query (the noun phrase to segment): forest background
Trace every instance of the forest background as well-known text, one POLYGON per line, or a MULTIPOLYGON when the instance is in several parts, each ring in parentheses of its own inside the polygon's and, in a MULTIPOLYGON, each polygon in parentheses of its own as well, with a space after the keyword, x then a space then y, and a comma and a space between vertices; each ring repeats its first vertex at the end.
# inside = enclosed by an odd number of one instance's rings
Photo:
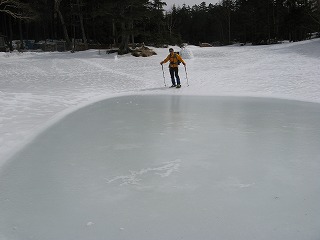
POLYGON ((31 48, 31 43, 57 41, 63 42, 66 50, 84 50, 90 48, 105 48, 118 47, 120 54, 128 53, 131 46, 137 43, 143 43, 157 47, 187 43, 197 45, 201 43, 209 43, 213 45, 227 45, 235 42, 257 44, 268 44, 280 42, 284 40, 295 41, 304 40, 319 35, 320 29, 320 0, 223 0, 216 4, 208 4, 204 2, 198 5, 191 6, 185 5, 172 7, 169 11, 165 11, 166 2, 158 0, 21 0, 0 0, 0 34, 6 41, 9 50, 14 50, 14 40, 19 40, 19 49, 31 48))

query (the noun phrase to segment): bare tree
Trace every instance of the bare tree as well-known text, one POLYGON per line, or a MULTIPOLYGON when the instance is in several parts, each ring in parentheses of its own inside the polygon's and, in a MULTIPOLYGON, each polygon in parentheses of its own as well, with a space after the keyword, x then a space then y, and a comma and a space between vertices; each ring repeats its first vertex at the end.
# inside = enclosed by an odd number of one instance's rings
MULTIPOLYGON (((87 39, 86 35, 84 25, 83 8, 85 5, 82 0, 78 0, 71 2, 71 6, 73 17, 74 18, 78 18, 81 31, 82 35, 83 42, 85 46, 86 50, 88 47, 87 39)), ((74 30, 75 28, 76 24, 74 21, 74 30)))
POLYGON ((81 29, 82 35, 83 40, 86 47, 87 49, 88 47, 87 38, 85 32, 84 26, 83 15, 81 8, 81 6, 85 6, 82 4, 82 0, 80 4, 80 0, 77 0, 77 2, 79 6, 79 16, 81 29))
POLYGON ((36 15, 32 9, 29 5, 29 4, 24 3, 19 0, 0 0, 0 12, 2 12, 9 15, 14 18, 23 20, 23 19, 27 20, 31 20, 36 18, 36 15))
POLYGON ((38 16, 35 11, 31 8, 29 4, 21 2, 20 0, 0 0, 0 12, 10 16, 9 19, 9 34, 10 32, 9 38, 9 42, 10 50, 13 50, 12 43, 12 23, 11 18, 13 18, 18 19, 19 27, 20 42, 20 46, 19 49, 24 49, 23 35, 22 32, 22 21, 26 21, 35 20, 38 16))
POLYGON ((175 5, 175 3, 172 8, 172 11, 170 13, 166 13, 167 23, 167 28, 169 32, 170 38, 172 35, 172 33, 175 27, 176 23, 176 21, 175 16, 177 11, 175 5))
POLYGON ((311 13, 309 13, 309 14, 314 21, 320 26, 320 0, 311 0, 311 13))
POLYGON ((61 22, 62 28, 63 28, 64 36, 68 46, 68 48, 71 48, 71 43, 67 29, 66 24, 64 20, 64 18, 60 10, 60 4, 62 0, 55 0, 54 5, 55 11, 58 15, 61 22))

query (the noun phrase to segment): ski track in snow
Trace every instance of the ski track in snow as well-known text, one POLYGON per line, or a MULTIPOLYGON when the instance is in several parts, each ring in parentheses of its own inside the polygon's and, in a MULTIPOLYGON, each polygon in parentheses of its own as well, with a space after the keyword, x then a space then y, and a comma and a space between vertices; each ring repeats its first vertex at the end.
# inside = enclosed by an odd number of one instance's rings
MULTIPOLYGON (((214 48, 202 48, 191 46, 187 47, 194 55, 194 59, 186 59, 190 87, 186 87, 186 75, 183 67, 180 67, 180 76, 183 87, 179 90, 173 89, 164 90, 164 80, 159 62, 165 58, 168 53, 166 49, 156 49, 158 55, 147 58, 137 58, 130 56, 117 56, 113 54, 108 55, 103 52, 99 55, 97 49, 73 54, 69 53, 0 53, 0 164, 21 145, 50 120, 67 110, 74 109, 78 106, 122 93, 179 94, 210 95, 232 95, 276 97, 320 102, 320 87, 319 80, 320 64, 319 39, 302 42, 267 46, 234 46, 214 48)), ((166 85, 171 83, 166 64, 164 68, 166 85)))

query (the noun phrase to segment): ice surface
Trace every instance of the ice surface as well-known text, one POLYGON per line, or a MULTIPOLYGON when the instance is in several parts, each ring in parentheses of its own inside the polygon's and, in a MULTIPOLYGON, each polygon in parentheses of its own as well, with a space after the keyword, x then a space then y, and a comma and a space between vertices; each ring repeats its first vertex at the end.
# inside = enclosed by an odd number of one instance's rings
POLYGON ((0 176, 0 240, 34 239, 39 240, 89 240, 119 239, 124 240, 176 239, 271 240, 315 240, 320 238, 320 184, 319 180, 320 166, 320 106, 316 103, 270 99, 265 98, 162 95, 134 95, 108 99, 85 107, 67 116, 41 134, 3 166, 0 176))

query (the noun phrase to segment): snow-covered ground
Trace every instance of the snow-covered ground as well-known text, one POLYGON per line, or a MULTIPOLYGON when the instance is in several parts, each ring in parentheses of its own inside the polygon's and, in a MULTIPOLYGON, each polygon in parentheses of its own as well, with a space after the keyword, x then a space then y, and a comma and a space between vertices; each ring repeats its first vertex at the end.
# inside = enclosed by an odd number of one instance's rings
MULTIPOLYGON (((70 111, 82 104, 123 93, 147 92, 151 94, 172 94, 171 90, 158 89, 164 86, 161 67, 159 63, 168 53, 168 49, 155 49, 159 55, 147 58, 136 58, 131 56, 99 55, 96 50, 72 54, 68 53, 32 53, 14 54, 0 53, 0 104, 1 108, 0 119, 0 163, 31 135, 39 129, 51 119, 70 111)), ((320 102, 320 86, 319 81, 320 63, 320 39, 309 41, 282 45, 209 48, 188 47, 192 50, 194 56, 192 60, 187 59, 187 70, 190 87, 186 87, 184 68, 180 67, 183 88, 173 94, 223 95, 266 96, 320 102)), ((170 85, 170 79, 166 70, 166 84, 170 85)))
MULTIPOLYGON (((320 185, 315 182, 320 172, 319 159, 320 86, 319 82, 320 64, 320 39, 303 42, 268 46, 235 46, 216 48, 187 47, 193 54, 193 59, 186 59, 189 84, 187 88, 184 67, 180 66, 181 89, 165 88, 160 62, 168 53, 168 49, 156 49, 158 55, 148 58, 137 58, 130 56, 107 55, 94 50, 72 54, 68 53, 0 53, 0 165, 2 169, 0 176, 0 216, 0 239, 107 239, 131 239, 213 239, 215 235, 220 239, 320 239, 319 201, 320 197, 320 185), (120 164, 113 162, 127 152, 126 159, 120 164), (34 139, 32 143, 19 154, 15 153, 34 139), (101 116, 107 118, 112 115, 110 123, 101 121, 101 116), (147 116, 150 121, 139 121, 139 116, 147 116), (122 128, 121 122, 132 122, 133 124, 122 128), (146 146, 146 152, 136 152, 141 146, 146 146), (89 164, 86 160, 93 158, 95 164, 89 164), (85 135, 76 135, 87 128, 85 135), (122 188, 123 183, 134 187, 122 188), (238 153, 240 162, 234 162, 238 153), (63 149, 62 154, 57 156, 59 149, 63 149), (111 155, 104 159, 102 153, 111 155), (259 139, 266 139, 260 146, 259 139), (244 96, 239 98, 228 98, 231 96, 244 96), (178 144, 178 151, 174 148, 173 144, 178 144), (152 178, 158 174, 162 179, 152 178), (211 163, 213 155, 217 161, 211 163), (201 98, 189 97, 196 94, 201 98), (269 98, 288 99, 283 101, 269 98), (96 126, 91 132, 89 126, 96 126), (76 155, 74 149, 81 149, 76 155), (163 121, 163 127, 159 121, 160 117, 163 121), (146 185, 138 185, 141 180, 146 185), (57 124, 45 131, 60 119, 57 124), (130 161, 129 156, 137 161, 130 161), (49 205, 51 199, 54 206, 49 205), (96 173, 97 179, 92 178, 96 173), (286 100, 300 100, 304 102, 286 100)), ((170 85, 167 68, 165 66, 165 82, 170 85)))

